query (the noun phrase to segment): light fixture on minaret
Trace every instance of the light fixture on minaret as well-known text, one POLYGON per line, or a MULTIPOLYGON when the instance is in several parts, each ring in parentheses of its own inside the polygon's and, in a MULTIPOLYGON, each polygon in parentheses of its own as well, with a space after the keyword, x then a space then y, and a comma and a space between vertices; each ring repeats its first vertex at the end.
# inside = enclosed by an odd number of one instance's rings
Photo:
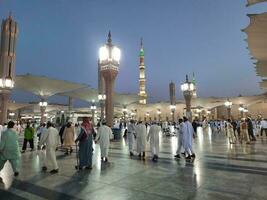
POLYGON ((196 84, 195 75, 193 71, 193 77, 192 82, 194 85, 193 98, 196 98, 197 97, 196 84))
POLYGON ((141 37, 141 46, 139 54, 139 62, 140 60, 139 65, 139 94, 140 98, 139 103, 142 104, 146 104, 147 102, 147 98, 145 82, 146 82, 145 76, 145 72, 144 57, 144 52, 143 41, 141 37))
POLYGON ((0 123, 2 124, 6 122, 7 122, 7 115, 8 103, 10 96, 11 91, 14 86, 15 75, 15 71, 16 49, 16 42, 18 34, 18 27, 17 22, 15 22, 12 18, 11 13, 10 13, 8 18, 4 19, 2 22, 1 30, 0 63, 0 83, 1 105, 1 114, 0 123))

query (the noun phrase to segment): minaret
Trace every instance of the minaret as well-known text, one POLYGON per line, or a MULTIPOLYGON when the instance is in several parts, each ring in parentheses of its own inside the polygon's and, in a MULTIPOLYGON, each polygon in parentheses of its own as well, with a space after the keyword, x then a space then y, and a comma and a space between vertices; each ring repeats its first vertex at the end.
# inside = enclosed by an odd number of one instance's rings
POLYGON ((6 77, 10 77, 13 78, 15 74, 15 70, 16 52, 16 42, 18 34, 18 27, 17 23, 13 20, 11 14, 10 14, 8 18, 2 21, 1 34, 1 38, 0 59, 0 78, 5 79, 6 77))
POLYGON ((170 101, 170 105, 175 105, 176 103, 175 88, 175 84, 171 81, 170 85, 169 83, 169 87, 170 101))
POLYGON ((140 105, 141 104, 146 104, 147 102, 146 103, 147 96, 145 88, 145 81, 146 83, 145 76, 145 71, 144 58, 144 54, 143 41, 141 37, 141 47, 139 55, 140 60, 139 67, 139 95, 141 98, 141 100, 139 100, 140 105))
POLYGON ((0 93, 1 103, 1 108, 0 123, 2 124, 6 122, 7 122, 8 102, 10 97, 11 91, 14 85, 15 73, 16 50, 16 42, 18 34, 18 26, 16 22, 12 19, 11 13, 10 13, 8 18, 3 20, 2 22, 1 31, 1 36, 0 57, 0 85, 1 89, 0 93))

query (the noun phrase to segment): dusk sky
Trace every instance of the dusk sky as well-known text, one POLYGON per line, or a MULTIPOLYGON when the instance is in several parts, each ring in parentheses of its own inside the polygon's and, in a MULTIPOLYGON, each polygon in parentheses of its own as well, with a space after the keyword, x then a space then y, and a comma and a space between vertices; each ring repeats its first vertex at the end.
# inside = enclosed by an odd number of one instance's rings
POLYGON ((151 101, 169 100, 168 85, 171 80, 176 84, 177 98, 181 98, 180 85, 185 79, 185 75, 195 72, 199 97, 250 95, 262 93, 257 82, 261 80, 257 77, 247 47, 247 43, 243 40, 248 36, 240 30, 249 25, 248 13, 259 13, 267 11, 267 3, 246 8, 246 0, 74 0, 0 0, 0 19, 6 18, 10 10, 20 29, 17 45, 17 51, 16 74, 23 74, 30 73, 36 75, 43 75, 54 78, 87 84, 97 88, 97 67, 98 49, 106 42, 108 30, 111 30, 113 43, 122 49, 122 57, 119 72, 116 82, 116 92, 123 92, 138 93, 138 85, 139 61, 138 56, 140 45, 140 39, 142 36, 144 41, 147 84, 147 94, 152 97, 151 101))

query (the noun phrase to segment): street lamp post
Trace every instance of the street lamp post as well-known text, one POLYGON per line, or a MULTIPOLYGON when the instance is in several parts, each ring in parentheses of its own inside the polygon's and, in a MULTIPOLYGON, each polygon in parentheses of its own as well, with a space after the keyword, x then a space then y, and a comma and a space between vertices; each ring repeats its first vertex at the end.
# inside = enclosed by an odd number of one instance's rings
POLYGON ((95 124, 95 113, 96 109, 95 100, 92 100, 92 103, 90 107, 92 114, 92 123, 94 127, 95 124))
POLYGON ((148 113, 147 111, 145 115, 146 117, 145 121, 147 121, 147 119, 150 115, 149 111, 148 113))
POLYGON ((126 119, 127 111, 128 111, 125 105, 122 110, 123 114, 124 123, 126 123, 126 119))
POLYGON ((113 115, 114 111, 113 98, 113 91, 115 79, 118 73, 121 53, 120 49, 112 44, 111 33, 109 32, 108 36, 108 40, 106 44, 99 49, 99 58, 100 72, 104 79, 105 83, 105 92, 106 96, 105 107, 105 113, 106 117, 107 125, 111 127, 113 126, 113 115))
POLYGON ((161 120, 161 110, 159 109, 157 109, 158 121, 159 123, 161 120))
POLYGON ((244 113, 245 107, 244 109, 243 105, 240 105, 238 109, 240 112, 240 117, 243 118, 244 117, 244 113))
POLYGON ((198 113, 198 119, 200 122, 201 118, 201 112, 202 112, 201 108, 197 108, 196 112, 198 113))
POLYGON ((104 117, 104 110, 106 95, 104 94, 100 94, 99 93, 98 98, 100 105, 100 121, 103 121, 104 117))
POLYGON ((232 103, 228 98, 227 101, 226 100, 225 105, 227 109, 227 114, 229 120, 231 117, 231 111, 232 103))
POLYGON ((247 117, 248 111, 247 107, 246 109, 245 107, 243 111, 245 115, 245 117, 247 117))
POLYGON ((48 104, 45 100, 41 100, 39 103, 41 115, 41 119, 40 120, 41 124, 45 122, 46 117, 45 114, 46 108, 48 104))
POLYGON ((176 106, 174 105, 170 105, 170 107, 172 118, 172 122, 176 121, 175 120, 175 114, 176 106))
POLYGON ((191 100, 193 96, 193 92, 195 91, 195 85, 191 82, 189 82, 188 77, 188 75, 186 75, 186 81, 181 85, 181 89, 183 93, 185 99, 186 107, 186 116, 191 122, 192 118, 191 105, 191 100))

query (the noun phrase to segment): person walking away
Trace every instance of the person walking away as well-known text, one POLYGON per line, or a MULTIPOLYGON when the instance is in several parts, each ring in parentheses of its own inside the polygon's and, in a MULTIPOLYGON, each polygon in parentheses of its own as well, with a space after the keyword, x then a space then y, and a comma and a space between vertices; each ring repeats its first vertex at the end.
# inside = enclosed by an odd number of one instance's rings
POLYGON ((251 118, 247 118, 248 133, 249 136, 251 141, 256 141, 256 139, 254 135, 253 126, 253 124, 251 118))
POLYGON ((267 137, 267 121, 264 119, 262 119, 260 123, 261 127, 261 137, 263 135, 263 131, 264 131, 267 137))
POLYGON ((237 137, 236 131, 237 129, 237 122, 234 120, 233 119, 231 123, 233 127, 233 133, 235 137, 236 139, 237 137))
POLYGON ((152 157, 152 161, 156 162, 158 160, 159 150, 159 134, 161 130, 161 127, 155 122, 153 122, 152 125, 149 130, 147 137, 147 141, 150 141, 150 146, 152 157))
POLYGON ((178 143, 177 145, 178 147, 176 153, 177 154, 173 157, 177 158, 181 158, 180 153, 181 153, 181 149, 182 149, 184 143, 183 140, 182 127, 183 129, 183 119, 179 119, 178 124, 179 122, 178 129, 177 139, 178 143))
POLYGON ((136 133, 137 149, 138 156, 144 160, 145 158, 146 141, 146 134, 147 136, 146 126, 141 122, 143 121, 139 121, 137 126, 136 127, 135 131, 136 133))
POLYGON ((28 141, 30 144, 31 151, 35 150, 34 149, 34 129, 31 127, 29 122, 28 122, 26 127, 24 131, 24 140, 22 149, 22 153, 24 153, 26 149, 28 141))
POLYGON ((99 128, 96 137, 95 141, 97 144, 98 140, 99 142, 101 153, 101 160, 105 162, 108 162, 108 155, 110 143, 110 138, 111 140, 113 136, 111 128, 106 125, 106 122, 102 122, 102 124, 99 128))
POLYGON ((0 145, 0 171, 2 170, 7 160, 8 161, 9 161, 12 167, 14 174, 14 176, 18 176, 19 174, 20 155, 18 139, 18 135, 16 131, 14 129, 15 124, 13 121, 9 121, 8 123, 7 130, 5 130, 2 134, 0 145))
POLYGON ((66 124, 65 124, 63 125, 62 125, 61 129, 60 127, 59 133, 61 145, 63 145, 63 136, 64 130, 66 126, 66 124))
POLYGON ((194 152, 193 149, 192 145, 194 134, 194 130, 192 125, 189 121, 187 117, 183 117, 183 121, 184 121, 182 128, 182 130, 184 145, 185 151, 187 155, 186 158, 187 159, 195 158, 196 157, 194 152))
POLYGON ((93 150, 92 146, 93 142, 93 137, 94 129, 91 122, 91 119, 87 117, 84 117, 81 126, 80 133, 76 140, 75 139, 75 143, 79 142, 79 149, 78 153, 79 161, 79 165, 75 168, 80 170, 84 168, 88 169, 92 169, 92 158, 93 150))
POLYGON ((250 139, 248 134, 248 130, 247 121, 246 123, 245 119, 241 119, 240 126, 240 143, 242 144, 244 140, 246 143, 246 144, 250 144, 250 139))
POLYGON ((235 144, 235 138, 232 124, 230 119, 228 119, 226 123, 226 134, 229 140, 230 145, 231 144, 235 144))
POLYGON ((194 119, 192 123, 193 128, 195 133, 197 133, 197 127, 200 125, 198 124, 196 119, 194 119))
POLYGON ((238 119, 236 127, 237 133, 238 138, 240 138, 240 125, 241 121, 239 120, 238 119))
POLYGON ((58 169, 59 170, 56 158, 56 149, 59 144, 59 134, 57 129, 53 127, 53 125, 49 120, 47 123, 47 131, 43 134, 41 138, 40 145, 46 145, 45 165, 42 168, 43 171, 46 171, 48 166, 50 166, 51 164, 52 170, 49 172, 52 174, 58 173, 58 169))
POLYGON ((135 134, 136 133, 135 128, 134 120, 130 120, 130 123, 128 125, 127 137, 129 150, 130 156, 131 156, 135 155, 133 153, 133 146, 135 134))
POLYGON ((74 143, 75 137, 75 130, 71 123, 72 122, 68 122, 65 128, 62 136, 63 140, 63 145, 66 150, 65 155, 71 154, 73 151, 72 146, 75 145, 75 141, 74 143))
POLYGON ((37 131, 38 143, 38 150, 42 149, 41 148, 40 142, 41 140, 42 135, 44 134, 47 129, 46 128, 46 124, 44 123, 42 123, 39 127, 37 131))
POLYGON ((80 125, 78 124, 80 123, 76 123, 75 126, 75 138, 77 138, 80 133, 81 129, 80 125))

